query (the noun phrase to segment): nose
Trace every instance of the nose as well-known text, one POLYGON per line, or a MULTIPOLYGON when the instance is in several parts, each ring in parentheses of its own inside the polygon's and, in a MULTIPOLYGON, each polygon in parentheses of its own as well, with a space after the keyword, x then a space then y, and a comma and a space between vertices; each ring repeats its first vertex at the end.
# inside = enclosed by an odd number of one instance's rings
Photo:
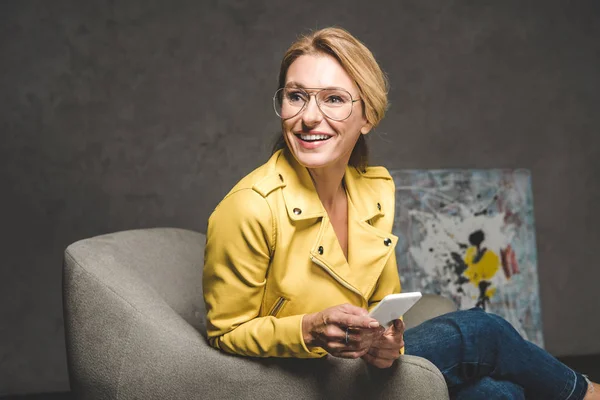
POLYGON ((309 99, 308 103, 305 105, 305 109, 302 114, 302 120, 305 125, 310 127, 318 125, 322 121, 323 117, 322 113, 317 104, 316 96, 312 95, 309 99))

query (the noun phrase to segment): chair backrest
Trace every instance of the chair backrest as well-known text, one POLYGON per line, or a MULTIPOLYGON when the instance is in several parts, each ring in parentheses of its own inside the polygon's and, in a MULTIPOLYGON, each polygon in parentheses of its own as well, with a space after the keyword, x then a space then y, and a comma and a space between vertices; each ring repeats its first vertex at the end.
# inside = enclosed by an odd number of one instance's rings
POLYGON ((205 241, 205 235, 194 231, 174 228, 152 228, 117 232, 94 237, 77 242, 69 246, 66 251, 66 264, 71 259, 84 266, 87 271, 111 285, 128 293, 134 293, 136 288, 128 288, 127 285, 133 285, 140 281, 154 290, 160 298, 187 322, 204 334, 205 330, 205 310, 202 292, 202 276, 205 241))

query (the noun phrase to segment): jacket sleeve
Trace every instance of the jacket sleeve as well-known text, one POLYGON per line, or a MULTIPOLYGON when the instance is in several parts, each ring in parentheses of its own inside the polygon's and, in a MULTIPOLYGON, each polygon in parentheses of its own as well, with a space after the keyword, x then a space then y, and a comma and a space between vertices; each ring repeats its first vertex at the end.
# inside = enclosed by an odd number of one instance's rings
POLYGON ((227 196, 217 207, 209 219, 208 225, 203 276, 203 291, 207 314, 207 336, 211 345, 228 353, 258 357, 289 357, 308 358, 321 356, 308 350, 302 338, 302 315, 279 318, 271 316, 261 316, 261 306, 266 284, 267 273, 276 240, 276 224, 267 200, 252 189, 241 189, 227 196))

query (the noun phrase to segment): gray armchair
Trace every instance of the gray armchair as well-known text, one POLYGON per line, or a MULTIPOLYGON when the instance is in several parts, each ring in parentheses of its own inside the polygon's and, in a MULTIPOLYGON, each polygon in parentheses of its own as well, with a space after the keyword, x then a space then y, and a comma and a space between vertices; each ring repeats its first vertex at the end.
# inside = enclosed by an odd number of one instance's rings
MULTIPOLYGON (((448 399, 447 390, 441 373, 427 360, 412 356, 403 356, 391 369, 381 370, 366 365, 362 360, 347 360, 330 357, 315 360, 281 359, 253 359, 228 355, 210 347, 205 338, 205 315, 201 282, 205 236, 199 233, 175 228, 156 228, 113 233, 78 241, 65 250, 63 273, 63 295, 68 364, 71 388, 77 399, 276 399, 373 398, 448 399)), ((414 325, 425 319, 454 310, 452 301, 436 296, 425 296, 405 319, 408 325, 414 325)))

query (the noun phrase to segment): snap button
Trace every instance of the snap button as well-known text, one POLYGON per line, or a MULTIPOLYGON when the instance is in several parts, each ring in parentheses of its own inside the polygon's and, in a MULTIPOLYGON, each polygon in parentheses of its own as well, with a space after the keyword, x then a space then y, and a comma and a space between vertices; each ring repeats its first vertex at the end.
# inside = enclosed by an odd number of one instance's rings
POLYGON ((381 204, 379 203, 377 203, 377 207, 380 212, 381 210, 381 204))
POLYGON ((324 251, 323 246, 319 246, 318 251, 319 254, 322 255, 323 255, 324 251))
POLYGON ((302 210, 298 208, 294 208, 293 211, 294 214, 296 215, 300 215, 302 212, 302 210))
POLYGON ((283 182, 284 180, 281 174, 279 174, 280 181, 283 182))
POLYGON ((386 238, 384 241, 384 243, 386 246, 390 246, 392 244, 392 240, 390 238, 386 238))

